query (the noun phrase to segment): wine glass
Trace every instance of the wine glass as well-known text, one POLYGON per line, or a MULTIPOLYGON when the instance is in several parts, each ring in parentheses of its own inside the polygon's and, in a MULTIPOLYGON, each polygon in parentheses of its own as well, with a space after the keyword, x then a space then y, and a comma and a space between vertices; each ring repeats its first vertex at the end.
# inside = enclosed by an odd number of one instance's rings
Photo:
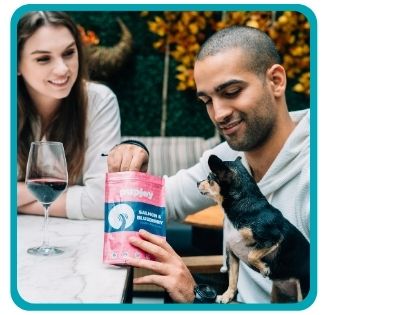
POLYGON ((50 206, 67 187, 68 177, 67 165, 63 145, 61 142, 44 141, 31 142, 27 165, 25 182, 29 190, 44 207, 43 241, 41 246, 27 249, 29 254, 44 256, 61 255, 64 251, 59 248, 51 246, 48 239, 47 230, 49 211, 50 206))

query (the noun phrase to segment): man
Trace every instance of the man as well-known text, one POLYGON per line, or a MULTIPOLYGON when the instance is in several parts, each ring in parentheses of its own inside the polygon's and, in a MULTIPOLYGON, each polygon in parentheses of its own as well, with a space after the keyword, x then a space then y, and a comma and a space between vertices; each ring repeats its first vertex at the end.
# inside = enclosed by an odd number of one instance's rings
MULTIPOLYGON (((242 162, 255 179, 258 185, 271 204, 275 207, 309 239, 309 110, 289 114, 285 98, 286 74, 272 41, 265 33, 250 27, 231 27, 220 31, 207 40, 199 52, 194 68, 194 74, 198 98, 204 103, 210 118, 227 141, 204 153, 198 164, 187 170, 182 170, 175 175, 166 179, 166 200, 169 219, 183 219, 189 214, 209 206, 211 201, 198 192, 196 182, 206 178, 209 172, 207 161, 210 154, 215 154, 223 160, 233 160, 238 156, 242 156, 242 162)), ((155 262, 129 258, 127 262, 134 266, 150 269, 159 274, 146 276, 134 281, 138 284, 152 283, 164 287, 174 301, 181 302, 192 302, 195 298, 193 291, 196 284, 181 259, 167 243, 144 231, 140 231, 143 240, 131 240, 133 244, 152 254, 157 258, 155 262)), ((247 303, 265 303, 269 301, 271 282, 253 270, 242 261, 240 263, 237 300, 247 303)), ((120 145, 110 153, 108 161, 110 171, 128 170, 132 164, 141 165, 141 161, 136 157, 137 146, 120 145)), ((224 240, 231 240, 236 235, 229 222, 225 219, 224 230, 224 240)))

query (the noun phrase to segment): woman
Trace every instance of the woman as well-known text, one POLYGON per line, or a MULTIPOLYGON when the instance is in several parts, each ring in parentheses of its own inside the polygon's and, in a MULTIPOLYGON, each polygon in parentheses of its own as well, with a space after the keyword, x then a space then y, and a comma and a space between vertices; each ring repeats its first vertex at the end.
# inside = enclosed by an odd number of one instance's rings
MULTIPOLYGON (((28 13, 19 20, 18 28, 18 213, 43 214, 43 207, 28 190, 24 182, 26 166, 31 142, 41 140, 58 141, 63 143, 67 160, 69 177, 68 189, 52 204, 50 214, 55 216, 66 217, 73 219, 104 218, 104 175, 107 169, 107 160, 100 155, 107 152, 116 144, 120 142, 120 120, 118 103, 115 95, 107 86, 87 81, 83 50, 80 36, 75 24, 68 15, 62 12, 38 11, 28 13)), ((147 149, 139 143, 134 149, 132 154, 144 161, 148 158, 147 149)))

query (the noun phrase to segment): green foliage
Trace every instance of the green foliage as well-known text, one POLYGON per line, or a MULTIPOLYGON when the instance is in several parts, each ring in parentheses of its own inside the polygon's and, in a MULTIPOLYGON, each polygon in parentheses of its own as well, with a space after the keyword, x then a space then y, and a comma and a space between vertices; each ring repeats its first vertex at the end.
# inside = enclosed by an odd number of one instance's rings
MULTIPOLYGON (((120 30, 115 18, 120 17, 132 33, 134 43, 133 52, 123 69, 103 83, 109 86, 117 96, 120 107, 122 123, 122 135, 156 136, 160 134, 163 71, 164 55, 154 49, 152 44, 158 37, 148 30, 147 19, 140 16, 140 12, 110 12, 101 11, 97 12, 69 12, 77 24, 82 25, 85 29, 94 31, 100 39, 100 45, 111 46, 118 42, 120 34, 120 30)), ((208 138, 214 134, 214 128, 208 117, 205 107, 198 102, 194 91, 177 91, 176 63, 171 57, 168 90, 168 105, 167 136, 198 136, 208 138)), ((309 107, 309 97, 293 92, 288 87, 287 98, 290 109, 301 109, 309 107)))

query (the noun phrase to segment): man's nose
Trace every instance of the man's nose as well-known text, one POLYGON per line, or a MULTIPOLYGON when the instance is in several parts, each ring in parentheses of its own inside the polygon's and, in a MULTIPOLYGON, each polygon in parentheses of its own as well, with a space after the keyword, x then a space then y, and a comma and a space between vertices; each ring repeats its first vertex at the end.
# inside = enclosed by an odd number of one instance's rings
POLYGON ((222 101, 214 101, 213 103, 214 119, 216 123, 221 123, 225 121, 227 117, 231 116, 233 111, 233 110, 222 101))

